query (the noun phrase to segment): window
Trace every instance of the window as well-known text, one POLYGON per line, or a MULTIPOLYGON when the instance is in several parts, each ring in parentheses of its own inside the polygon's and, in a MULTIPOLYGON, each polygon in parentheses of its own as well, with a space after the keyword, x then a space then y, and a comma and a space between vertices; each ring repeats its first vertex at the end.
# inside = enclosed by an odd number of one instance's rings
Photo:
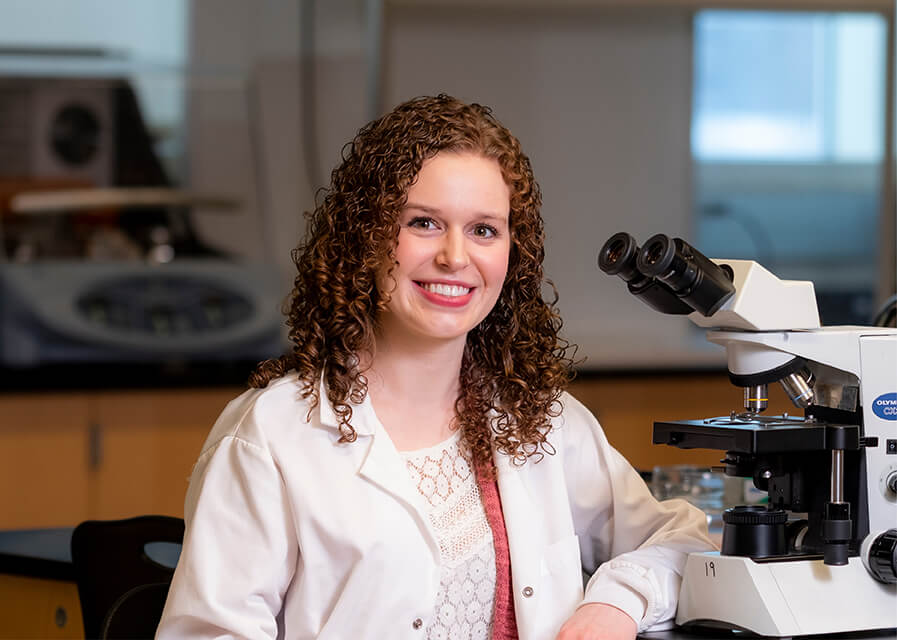
POLYGON ((815 285, 823 324, 868 324, 874 311, 878 264, 877 257, 884 146, 886 21, 882 15, 867 13, 821 13, 706 10, 695 14, 694 94, 691 140, 695 171, 695 199, 698 248, 712 257, 754 259, 783 279, 811 279, 815 285))
POLYGON ((0 0, 0 75, 69 76, 123 76, 129 79, 139 99, 142 114, 157 143, 157 153, 174 170, 183 152, 179 138, 185 114, 185 93, 184 70, 188 54, 189 0, 154 0, 150 2, 121 2, 117 0, 42 0, 38 2, 22 2, 18 0, 0 0))

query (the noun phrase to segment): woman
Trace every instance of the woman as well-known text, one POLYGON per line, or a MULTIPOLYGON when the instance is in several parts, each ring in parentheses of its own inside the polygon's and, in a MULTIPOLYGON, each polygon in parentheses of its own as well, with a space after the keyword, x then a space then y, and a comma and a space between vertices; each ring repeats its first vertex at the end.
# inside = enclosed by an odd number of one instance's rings
POLYGON ((594 416, 564 391, 571 369, 556 310, 543 300, 541 195, 519 143, 484 107, 443 96, 410 100, 362 129, 346 150, 323 200, 311 216, 306 242, 293 254, 298 269, 289 312, 293 352, 258 366, 248 391, 228 405, 214 427, 193 472, 185 507, 187 533, 159 632, 159 637, 410 638, 629 638, 674 616, 680 574, 687 552, 710 549, 704 514, 682 502, 656 503, 636 472, 608 443, 594 416), (583 591, 583 566, 591 578, 583 591))

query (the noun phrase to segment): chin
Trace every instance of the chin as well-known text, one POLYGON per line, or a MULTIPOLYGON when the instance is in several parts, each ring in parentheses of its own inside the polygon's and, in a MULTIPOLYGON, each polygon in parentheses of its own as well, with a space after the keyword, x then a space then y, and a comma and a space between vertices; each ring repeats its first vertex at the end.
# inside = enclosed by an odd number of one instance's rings
POLYGON ((450 327, 440 326, 418 327, 418 331, 419 335, 432 339, 449 341, 466 337, 472 327, 464 326, 454 326, 450 327))

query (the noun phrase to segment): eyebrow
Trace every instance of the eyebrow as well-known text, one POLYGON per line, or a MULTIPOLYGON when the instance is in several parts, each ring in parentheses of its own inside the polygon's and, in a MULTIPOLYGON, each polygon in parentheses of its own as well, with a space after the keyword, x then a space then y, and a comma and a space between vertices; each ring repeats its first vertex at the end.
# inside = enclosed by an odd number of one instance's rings
MULTIPOLYGON (((440 213, 440 209, 417 203, 409 202, 405 204, 404 209, 413 209, 427 214, 436 215, 440 213)), ((495 221, 505 223, 509 221, 509 217, 487 212, 479 212, 479 218, 490 221, 495 221)))

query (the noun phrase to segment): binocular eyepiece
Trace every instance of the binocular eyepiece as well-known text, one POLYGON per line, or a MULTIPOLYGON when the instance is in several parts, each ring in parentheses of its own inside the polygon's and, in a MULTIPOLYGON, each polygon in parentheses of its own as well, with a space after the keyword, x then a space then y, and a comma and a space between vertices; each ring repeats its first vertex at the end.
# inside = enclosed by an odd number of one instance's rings
POLYGON ((680 238, 670 238, 662 233, 652 236, 640 250, 631 234, 620 232, 610 237, 599 252, 598 265, 601 270, 610 275, 617 275, 625 281, 630 292, 658 311, 669 314, 686 314, 697 311, 706 316, 711 316, 735 293, 732 268, 727 265, 717 265, 680 238))

